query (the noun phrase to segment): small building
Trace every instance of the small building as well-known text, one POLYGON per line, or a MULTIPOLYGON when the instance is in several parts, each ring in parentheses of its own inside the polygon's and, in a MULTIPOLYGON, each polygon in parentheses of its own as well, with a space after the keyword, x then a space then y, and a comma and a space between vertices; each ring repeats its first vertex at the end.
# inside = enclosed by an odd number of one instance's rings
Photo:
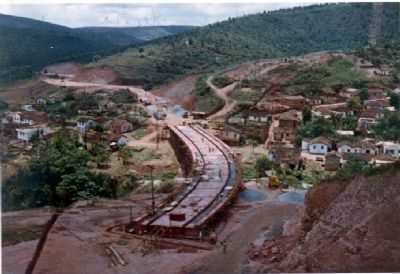
POLYGON ((38 97, 37 99, 36 97, 35 103, 38 105, 45 105, 47 104, 47 100, 43 97, 38 97))
POLYGON ((340 161, 341 165, 343 165, 347 163, 350 159, 354 159, 354 158, 358 159, 362 161, 366 164, 373 164, 375 156, 370 154, 360 154, 348 153, 344 153, 340 155, 340 161))
POLYGON ((379 142, 378 141, 377 146, 379 150, 382 154, 398 158, 400 157, 400 143, 398 143, 387 141, 382 141, 384 142, 379 142))
POLYGON ((311 139, 307 138, 304 138, 302 141, 301 146, 302 151, 309 151, 309 147, 311 139))
POLYGON ((22 140, 27 142, 31 140, 34 136, 38 136, 39 137, 45 135, 49 132, 49 129, 44 125, 40 125, 42 126, 35 126, 23 128, 18 128, 16 129, 17 135, 17 139, 22 140))
POLYGON ((309 147, 309 153, 314 154, 325 155, 332 150, 332 143, 328 138, 322 137, 318 137, 311 140, 308 147, 309 147))
POLYGON ((391 164, 395 163, 397 159, 389 155, 377 155, 374 159, 374 165, 379 167, 380 166, 384 165, 391 164))
POLYGON ((354 131, 352 130, 336 130, 336 133, 341 136, 354 136, 354 131))
POLYGON ((26 105, 24 105, 20 108, 23 110, 27 112, 31 112, 35 111, 35 110, 32 105, 28 104, 26 105))
POLYGON ((129 132, 133 130, 133 125, 129 122, 127 120, 119 119, 115 119, 111 122, 110 127, 112 133, 117 134, 121 134, 129 132))
POLYGON ((382 98, 384 99, 380 99, 368 100, 364 101, 364 105, 365 109, 369 110, 370 109, 384 110, 386 107, 390 107, 390 102, 388 98, 382 98))
POLYGON ((128 143, 128 139, 126 135, 118 134, 114 134, 112 133, 108 135, 108 141, 111 147, 119 146, 123 146, 127 144, 128 143))
POLYGON ((269 160, 282 164, 283 163, 291 165, 296 165, 298 162, 300 154, 299 149, 296 148, 295 145, 287 143, 274 143, 270 149, 269 148, 268 154, 267 156, 269 160))
POLYGON ((340 165, 340 155, 333 151, 331 151, 325 156, 325 160, 324 167, 326 171, 335 171, 339 169, 340 165))
POLYGON ((161 111, 155 111, 153 114, 154 118, 158 120, 165 120, 167 115, 165 112, 161 111))
POLYGON ((382 87, 374 87, 372 88, 368 88, 368 98, 371 99, 382 99, 386 97, 385 93, 385 89, 382 87))
POLYGON ((32 125, 36 124, 47 123, 48 121, 48 117, 46 113, 44 112, 40 112, 36 111, 28 112, 24 111, 26 112, 10 112, 6 115, 7 119, 8 120, 12 123, 17 124, 32 125))
POLYGON ((359 89, 351 88, 347 88, 345 89, 340 91, 339 95, 344 98, 351 99, 353 97, 358 95, 359 91, 359 89))
POLYGON ((384 110, 376 109, 370 109, 362 111, 362 112, 359 116, 357 124, 357 129, 362 131, 366 131, 368 132, 372 130, 373 126, 377 123, 377 119, 381 118, 383 115, 384 110))
POLYGON ((288 106, 291 109, 300 110, 304 109, 304 108, 306 104, 306 100, 303 96, 299 95, 295 95, 297 96, 286 96, 274 97, 269 100, 275 103, 277 103, 284 106, 288 106))
POLYGON ((400 95, 400 87, 396 87, 398 88, 395 88, 392 92, 396 94, 400 95))
POLYGON ((362 140, 364 141, 356 142, 342 141, 337 144, 337 151, 341 154, 345 153, 356 154, 364 154, 377 155, 378 153, 378 149, 374 143, 367 140, 362 140))
POLYGON ((225 123, 224 128, 220 133, 220 134, 219 138, 223 141, 229 145, 235 146, 240 145, 240 144, 242 141, 242 137, 241 130, 226 124, 225 123))
POLYGON ((192 115, 193 119, 206 119, 207 117, 207 113, 205 112, 199 112, 193 111, 195 112, 191 112, 191 117, 192 115))
POLYGON ((76 128, 77 127, 81 133, 83 133, 89 129, 94 124, 93 120, 90 119, 85 117, 82 117, 77 120, 76 128))
POLYGON ((279 121, 279 122, 278 126, 281 128, 285 128, 296 129, 300 122, 301 118, 300 119, 301 114, 294 110, 290 110, 290 111, 285 112, 277 115, 273 118, 279 121))

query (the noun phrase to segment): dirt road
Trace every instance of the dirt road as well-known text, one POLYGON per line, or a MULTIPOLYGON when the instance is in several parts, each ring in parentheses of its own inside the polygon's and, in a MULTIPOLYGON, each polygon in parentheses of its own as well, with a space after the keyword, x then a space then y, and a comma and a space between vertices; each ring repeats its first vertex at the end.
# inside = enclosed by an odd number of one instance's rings
MULTIPOLYGON (((93 88, 93 87, 101 89, 109 90, 113 91, 121 89, 127 89, 136 94, 137 94, 138 98, 144 101, 147 101, 151 103, 151 105, 158 107, 165 110, 164 106, 170 103, 167 99, 156 96, 151 93, 139 88, 125 85, 118 85, 102 84, 87 82, 78 82, 65 79, 64 80, 58 79, 46 78, 42 78, 42 81, 52 85, 69 87, 84 88, 93 88)), ((183 119, 174 113, 167 110, 167 116, 165 122, 170 125, 177 125, 182 123, 183 119)))
POLYGON ((209 119, 214 119, 219 118, 224 116, 228 113, 233 110, 236 105, 236 101, 229 97, 229 93, 232 92, 237 85, 239 83, 235 82, 221 89, 216 87, 212 82, 213 76, 210 76, 207 80, 207 84, 216 94, 218 96, 224 101, 224 106, 221 110, 214 114, 209 117, 209 119))

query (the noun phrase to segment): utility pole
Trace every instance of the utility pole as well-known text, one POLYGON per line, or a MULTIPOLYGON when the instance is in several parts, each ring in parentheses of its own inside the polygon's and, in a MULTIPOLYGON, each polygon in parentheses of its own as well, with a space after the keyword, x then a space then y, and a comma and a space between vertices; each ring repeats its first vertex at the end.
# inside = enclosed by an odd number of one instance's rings
POLYGON ((128 208, 130 208, 130 224, 134 223, 133 222, 133 218, 132 209, 132 205, 128 208))
POLYGON ((152 205, 152 215, 156 214, 155 213, 155 205, 154 192, 154 188, 153 171, 154 167, 152 165, 148 166, 150 167, 150 173, 151 185, 151 189, 152 205))

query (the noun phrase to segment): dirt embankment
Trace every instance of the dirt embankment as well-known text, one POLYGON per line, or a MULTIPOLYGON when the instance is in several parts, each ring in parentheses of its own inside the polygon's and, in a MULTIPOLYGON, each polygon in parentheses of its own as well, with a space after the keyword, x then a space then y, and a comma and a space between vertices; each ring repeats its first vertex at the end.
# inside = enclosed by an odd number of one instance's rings
POLYGON ((65 63, 60 63, 47 66, 43 68, 42 72, 45 73, 51 74, 66 75, 75 75, 79 74, 82 70, 82 66, 78 63, 74 62, 63 62, 65 63))
POLYGON ((252 250, 249 255, 250 259, 258 263, 256 271, 262 272, 400 272, 400 215, 397 211, 400 207, 400 171, 377 176, 356 178, 348 184, 341 182, 335 182, 325 183, 315 186, 308 194, 305 201, 306 207, 304 215, 297 230, 272 241, 266 241, 261 248, 252 250))
POLYGON ((83 69, 71 79, 74 81, 83 82, 88 82, 98 84, 122 84, 122 81, 119 76, 115 71, 110 68, 105 67, 103 68, 87 68, 83 69))
POLYGON ((152 90, 152 93, 157 96, 163 97, 169 99, 173 103, 179 105, 188 110, 193 110, 194 101, 194 97, 193 92, 197 78, 198 77, 194 75, 190 75, 175 81, 170 82, 152 90))

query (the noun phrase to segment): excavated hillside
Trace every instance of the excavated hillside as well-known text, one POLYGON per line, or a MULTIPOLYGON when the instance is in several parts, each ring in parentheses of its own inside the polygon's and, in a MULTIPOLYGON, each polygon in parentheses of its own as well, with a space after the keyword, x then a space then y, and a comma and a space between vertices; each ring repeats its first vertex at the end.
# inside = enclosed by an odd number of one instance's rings
POLYGON ((356 177, 349 182, 338 180, 322 183, 312 188, 306 195, 305 208, 304 214, 296 231, 285 233, 280 238, 265 242, 261 247, 250 252, 249 257, 255 263, 257 272, 400 272, 400 169, 398 165, 392 169, 381 174, 367 177, 363 176, 356 177))

